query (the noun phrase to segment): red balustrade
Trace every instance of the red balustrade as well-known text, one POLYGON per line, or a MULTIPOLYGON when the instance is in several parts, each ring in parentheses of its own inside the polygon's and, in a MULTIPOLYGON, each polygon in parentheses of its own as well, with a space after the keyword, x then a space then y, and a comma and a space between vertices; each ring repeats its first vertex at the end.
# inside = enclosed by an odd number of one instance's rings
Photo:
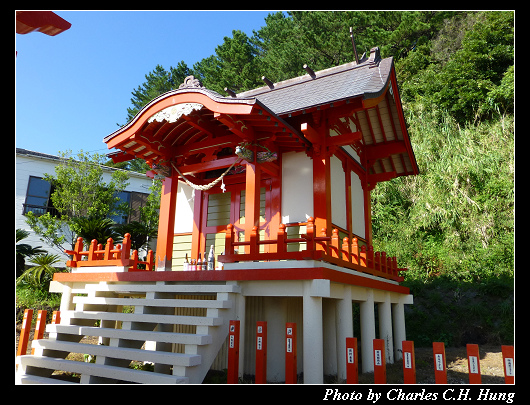
POLYGON ((372 245, 359 247, 357 237, 350 242, 346 236, 340 243, 338 229, 333 229, 331 236, 326 235, 326 230, 322 230, 318 237, 315 233, 314 218, 309 218, 306 227, 306 233, 297 238, 287 238, 286 224, 280 224, 276 239, 260 240, 259 227, 253 226, 249 241, 235 241, 235 229, 232 224, 228 224, 225 239, 225 254, 220 256, 218 260, 223 263, 229 263, 251 261, 302 260, 320 260, 355 270, 400 282, 404 279, 398 273, 408 269, 397 267, 397 260, 395 256, 391 257, 385 252, 375 252, 372 245), (288 244, 306 243, 306 248, 302 250, 288 251, 288 244), (269 252, 260 253, 259 249, 261 245, 272 245, 276 246, 269 252), (245 246, 245 253, 237 253, 236 248, 245 246))
POLYGON ((67 261, 67 266, 75 268, 93 266, 121 266, 130 267, 127 271, 150 271, 154 270, 154 254, 152 250, 149 250, 145 261, 139 260, 137 250, 131 251, 131 235, 126 232, 122 244, 114 245, 113 239, 109 238, 104 248, 102 244, 98 244, 98 240, 94 239, 90 243, 88 251, 84 251, 83 238, 79 237, 76 242, 74 250, 65 250, 65 253, 72 255, 72 259, 67 261), (138 268, 138 264, 145 264, 146 270, 138 268))

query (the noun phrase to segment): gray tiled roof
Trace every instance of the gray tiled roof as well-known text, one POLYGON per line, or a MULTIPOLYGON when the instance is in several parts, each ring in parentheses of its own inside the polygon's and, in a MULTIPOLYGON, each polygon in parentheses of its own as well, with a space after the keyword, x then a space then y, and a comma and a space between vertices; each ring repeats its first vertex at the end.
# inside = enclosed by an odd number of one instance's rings
POLYGON ((274 84, 275 88, 271 89, 267 86, 237 94, 237 98, 250 97, 255 97, 275 113, 281 115, 311 107, 325 104, 362 95, 364 99, 378 97, 385 88, 389 80, 392 63, 392 58, 379 59, 379 48, 373 48, 369 58, 364 60, 358 65, 354 62, 316 72, 313 79, 309 74, 274 84))

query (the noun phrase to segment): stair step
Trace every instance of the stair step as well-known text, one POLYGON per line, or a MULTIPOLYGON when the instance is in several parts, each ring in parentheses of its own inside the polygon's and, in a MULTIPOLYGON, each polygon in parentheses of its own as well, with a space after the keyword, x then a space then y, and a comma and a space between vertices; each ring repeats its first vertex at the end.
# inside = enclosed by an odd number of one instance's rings
POLYGON ((217 308, 224 309, 231 308, 232 302, 228 300, 204 300, 182 299, 159 299, 137 298, 124 298, 102 297, 87 297, 77 296, 72 298, 74 303, 93 304, 116 305, 134 306, 139 305, 143 306, 166 307, 172 307, 176 308, 180 307, 193 308, 217 308))
POLYGON ((20 356, 21 364, 18 371, 25 375, 26 366, 38 367, 47 369, 64 371, 79 374, 85 374, 131 382, 157 384, 164 384, 187 383, 189 378, 146 371, 129 369, 127 368, 75 361, 29 355, 20 356))
POLYGON ((99 336, 107 338, 118 338, 131 340, 148 341, 152 341, 168 343, 203 345, 212 344, 212 338, 210 335, 152 331, 147 331, 120 329, 92 327, 84 326, 50 324, 46 326, 46 331, 50 333, 59 333, 84 336, 99 336))
POLYGON ((103 291, 126 292, 162 292, 187 294, 224 293, 241 293, 241 288, 239 285, 231 284, 184 284, 120 284, 103 283, 99 284, 87 284, 81 289, 72 288, 72 293, 85 293, 88 291, 103 291))
POLYGON ((54 378, 50 378, 32 375, 21 375, 15 374, 15 384, 72 384, 78 384, 75 382, 62 380, 54 378))
POLYGON ((151 314, 137 314, 121 313, 94 311, 61 311, 61 319, 72 318, 84 319, 124 321, 153 323, 174 324, 213 326, 217 326, 222 325, 224 321, 222 317, 212 317, 190 316, 171 315, 151 314))
POLYGON ((126 359, 133 361, 149 361, 155 363, 170 364, 170 365, 187 367, 192 366, 199 365, 201 361, 201 356, 197 355, 178 353, 156 351, 118 347, 90 344, 86 344, 46 339, 33 340, 32 347, 66 352, 71 353, 76 353, 89 354, 97 356, 104 356, 113 358, 126 359))

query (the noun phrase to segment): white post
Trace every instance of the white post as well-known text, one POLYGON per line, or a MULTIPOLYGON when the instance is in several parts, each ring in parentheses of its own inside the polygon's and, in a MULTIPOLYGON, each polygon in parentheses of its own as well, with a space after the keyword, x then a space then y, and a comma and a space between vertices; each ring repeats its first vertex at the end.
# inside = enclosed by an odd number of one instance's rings
POLYGON ((390 293, 386 291, 384 298, 384 302, 378 302, 379 328, 379 332, 380 338, 385 340, 386 362, 390 364, 394 363, 393 335, 392 330, 392 321, 391 310, 390 293))
POLYGON ((337 322, 336 305, 335 300, 323 300, 323 350, 324 370, 323 368, 324 375, 337 375, 337 322))
POLYGON ((338 367, 337 376, 339 381, 346 379, 346 337, 353 337, 353 323, 352 300, 351 286, 344 286, 343 298, 338 300, 337 301, 336 321, 337 325, 337 361, 338 367))
POLYGON ((315 296, 317 293, 313 287, 319 287, 318 285, 321 280, 312 280, 304 284, 303 307, 303 362, 304 384, 323 384, 323 347, 322 296, 315 296))
POLYGON ((361 347, 362 369, 362 373, 372 372, 374 371, 373 352, 372 354, 373 346, 373 339, 375 339, 375 316, 374 303, 373 290, 368 290, 366 301, 360 302, 360 315, 361 337, 361 347))
POLYGON ((396 360, 402 360, 402 341, 406 340, 405 318, 404 309, 404 305, 401 300, 397 303, 392 305, 394 333, 394 340, 395 356, 396 360))

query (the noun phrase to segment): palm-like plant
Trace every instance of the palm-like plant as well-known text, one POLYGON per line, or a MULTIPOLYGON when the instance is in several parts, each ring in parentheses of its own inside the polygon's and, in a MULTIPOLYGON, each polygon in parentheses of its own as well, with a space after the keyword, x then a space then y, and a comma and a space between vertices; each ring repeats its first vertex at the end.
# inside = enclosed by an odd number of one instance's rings
POLYGON ((78 237, 83 237, 84 243, 88 245, 94 238, 100 243, 104 245, 109 237, 115 240, 120 236, 114 228, 116 223, 108 218, 81 217, 77 218, 72 218, 73 227, 78 237))
POLYGON ((20 229, 16 229, 16 275, 17 279, 24 271, 25 265, 25 258, 31 256, 47 252, 41 248, 41 246, 36 247, 32 247, 31 245, 23 243, 17 243, 29 236, 29 232, 25 230, 20 229))
POLYGON ((51 279, 54 273, 59 270, 52 265, 61 261, 61 256, 47 253, 45 254, 36 255, 31 257, 30 264, 34 265, 23 272, 22 275, 17 278, 17 284, 19 284, 23 281, 35 287, 40 287, 44 283, 46 279, 51 279), (47 275, 50 277, 45 277, 47 275))

